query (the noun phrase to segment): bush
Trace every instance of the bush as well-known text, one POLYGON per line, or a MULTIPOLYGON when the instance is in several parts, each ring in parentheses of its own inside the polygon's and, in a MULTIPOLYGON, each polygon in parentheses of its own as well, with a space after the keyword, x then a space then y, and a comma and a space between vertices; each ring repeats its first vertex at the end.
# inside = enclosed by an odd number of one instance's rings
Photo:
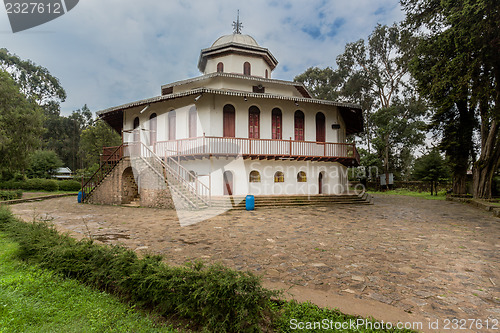
POLYGON ((11 191, 11 190, 4 191, 0 190, 0 201, 9 200, 19 199, 22 197, 22 193, 24 193, 20 190, 11 191))
POLYGON ((92 240, 84 240, 78 241, 66 235, 59 234, 54 228, 43 222, 24 223, 15 219, 6 208, 0 208, 0 231, 6 231, 19 245, 19 257, 66 276, 97 287, 102 290, 120 295, 137 304, 150 307, 164 315, 174 315, 189 319, 211 331, 224 332, 250 332, 259 331, 265 312, 269 307, 269 298, 277 293, 262 288, 259 278, 249 272, 239 272, 219 265, 207 266, 197 263, 182 267, 172 267, 163 263, 161 256, 149 255, 140 260, 134 252, 119 246, 105 246, 94 244, 92 240))
POLYGON ((62 191, 79 191, 81 188, 81 183, 77 181, 73 180, 62 180, 57 182, 59 187, 59 190, 62 191))
POLYGON ((19 181, 11 180, 0 183, 0 189, 8 190, 17 189, 27 190, 44 191, 55 191, 59 190, 59 186, 57 180, 43 179, 30 179, 23 181, 19 181))

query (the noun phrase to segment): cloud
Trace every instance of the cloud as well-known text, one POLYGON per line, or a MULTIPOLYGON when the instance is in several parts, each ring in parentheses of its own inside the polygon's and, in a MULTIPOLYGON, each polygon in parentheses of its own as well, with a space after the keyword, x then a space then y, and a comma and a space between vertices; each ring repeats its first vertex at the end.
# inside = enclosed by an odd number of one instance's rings
POLYGON ((345 44, 368 36, 377 23, 388 24, 401 20, 403 16, 397 0, 383 0, 377 1, 361 0, 348 2, 319 0, 303 1, 271 1, 261 0, 238 2, 228 0, 164 1, 146 0, 142 1, 122 0, 86 0, 80 2, 72 11, 55 20, 24 32, 11 34, 6 13, 0 10, 0 32, 4 47, 24 58, 48 68, 52 74, 59 78, 68 95, 67 101, 62 105, 63 113, 67 114, 86 103, 94 111, 140 99, 158 95, 162 84, 200 75, 197 65, 200 50, 210 46, 219 36, 232 33, 232 23, 239 8, 243 24, 243 33, 252 35, 260 45, 269 49, 280 63, 273 73, 274 78, 290 80, 312 66, 335 66, 335 57, 344 51, 345 44))

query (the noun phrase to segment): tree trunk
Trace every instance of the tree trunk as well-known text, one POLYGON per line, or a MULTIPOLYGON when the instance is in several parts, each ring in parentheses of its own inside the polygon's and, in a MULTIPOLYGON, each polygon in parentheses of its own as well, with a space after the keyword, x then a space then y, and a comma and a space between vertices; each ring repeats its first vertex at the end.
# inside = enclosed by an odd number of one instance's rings
POLYGON ((386 187, 388 191, 389 189, 389 148, 388 137, 384 139, 385 143, 384 162, 385 175, 386 183, 386 187))

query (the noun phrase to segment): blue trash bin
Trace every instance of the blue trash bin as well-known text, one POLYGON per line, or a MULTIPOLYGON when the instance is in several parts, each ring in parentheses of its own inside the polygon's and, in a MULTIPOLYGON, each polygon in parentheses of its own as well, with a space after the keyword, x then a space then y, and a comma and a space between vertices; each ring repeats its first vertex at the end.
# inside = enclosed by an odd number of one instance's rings
POLYGON ((84 194, 82 191, 79 191, 78 194, 78 203, 82 203, 83 202, 84 194))
POLYGON ((252 210, 254 210, 255 206, 255 199, 253 195, 247 195, 245 200, 246 202, 246 209, 247 211, 252 210))

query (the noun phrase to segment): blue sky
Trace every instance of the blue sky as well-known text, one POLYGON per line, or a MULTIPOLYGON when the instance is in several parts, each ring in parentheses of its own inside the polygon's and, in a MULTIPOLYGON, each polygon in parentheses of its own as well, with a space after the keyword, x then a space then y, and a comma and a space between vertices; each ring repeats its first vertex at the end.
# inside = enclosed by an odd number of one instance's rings
POLYGON ((5 9, 0 9, 0 45, 24 59, 29 59, 45 67, 60 80, 68 95, 67 101, 62 104, 62 114, 68 114, 86 104, 93 112, 113 106, 158 95, 162 84, 199 76, 197 65, 200 50, 210 46, 219 36, 232 33, 232 23, 239 8, 243 26, 242 33, 252 35, 261 46, 268 48, 280 63, 272 75, 273 78, 291 80, 311 66, 335 66, 335 57, 344 51, 345 44, 368 36, 377 23, 388 24, 402 20, 404 16, 397 0, 354 0, 350 1, 304 0, 291 1, 265 0, 244 1, 224 0, 165 1, 149 0, 80 0, 79 4, 65 15, 45 24, 26 31, 12 34, 5 9))

